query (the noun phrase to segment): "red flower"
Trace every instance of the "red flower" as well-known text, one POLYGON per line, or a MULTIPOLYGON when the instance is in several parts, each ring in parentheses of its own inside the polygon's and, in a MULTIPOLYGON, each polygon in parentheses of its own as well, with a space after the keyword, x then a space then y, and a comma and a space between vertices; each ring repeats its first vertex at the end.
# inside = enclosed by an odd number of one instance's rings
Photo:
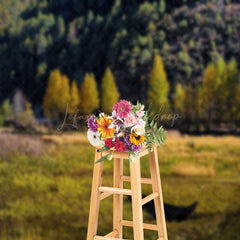
POLYGON ((125 150, 125 146, 123 142, 121 141, 117 142, 116 141, 115 148, 118 153, 119 152, 123 152, 125 150))
POLYGON ((108 138, 105 142, 105 145, 109 148, 115 147, 114 146, 114 142, 113 144, 112 138, 108 138))

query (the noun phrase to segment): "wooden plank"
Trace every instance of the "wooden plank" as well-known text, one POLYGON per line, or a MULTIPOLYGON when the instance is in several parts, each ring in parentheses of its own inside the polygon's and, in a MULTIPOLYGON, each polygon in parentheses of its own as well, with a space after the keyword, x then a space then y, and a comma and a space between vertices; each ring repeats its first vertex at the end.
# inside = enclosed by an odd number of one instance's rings
POLYGON ((119 188, 107 187, 101 186, 100 188, 99 186, 99 191, 102 192, 104 192, 114 194, 119 194, 128 195, 132 195, 132 191, 129 189, 123 189, 119 188))
MULTIPOLYGON (((158 227, 157 225, 151 224, 143 223, 143 228, 146 229, 156 231, 158 231, 158 227)), ((124 226, 129 227, 133 227, 133 221, 123 220, 122 219, 121 224, 124 226)))
POLYGON ((101 193, 100 196, 100 200, 102 200, 112 195, 111 193, 101 193))
POLYGON ((115 230, 106 235, 103 237, 117 237, 115 236, 119 233, 115 230))
POLYGON ((154 199, 155 211, 156 215, 156 219, 158 227, 158 235, 160 239, 163 238, 164 240, 168 240, 167 233, 165 215, 164 211, 163 198, 161 184, 158 159, 157 153, 157 149, 156 146, 154 146, 153 151, 149 156, 150 172, 151 172, 152 184, 153 192, 158 192, 159 194, 159 196, 154 199))
POLYGON ((155 192, 142 199, 142 205, 143 205, 154 199, 159 196, 158 192, 155 192))
POLYGON ((100 236, 96 236, 95 235, 94 240, 127 240, 127 239, 113 238, 104 237, 100 236))
MULTIPOLYGON (((123 212, 123 195, 121 194, 114 194, 113 199, 113 230, 118 232, 117 233, 115 237, 122 239, 122 227, 121 223, 123 212)), ((121 175, 123 175, 123 159, 116 159, 115 157, 114 161, 113 182, 113 187, 123 189, 123 181, 121 181, 121 175)))
POLYGON ((143 225, 143 221, 142 206, 141 202, 142 196, 141 183, 140 178, 141 180, 140 163, 140 159, 141 158, 137 157, 134 162, 130 162, 130 171, 131 179, 132 199, 132 205, 133 223, 133 227, 134 239, 137 240, 144 240, 143 225))
MULTIPOLYGON (((144 184, 152 184, 152 182, 151 178, 141 178, 141 183, 144 184)), ((130 176, 121 176, 121 180, 127 182, 131 182, 130 176)))
MULTIPOLYGON (((102 181, 103 163, 104 162, 99 162, 101 163, 94 164, 93 175, 92 187, 91 196, 90 207, 89 216, 88 227, 87 240, 93 240, 97 232, 98 221, 99 211, 100 197, 100 193, 98 190, 98 189, 101 185, 102 181)), ((95 162, 99 159, 101 158, 102 154, 96 151, 95 152, 95 162)))

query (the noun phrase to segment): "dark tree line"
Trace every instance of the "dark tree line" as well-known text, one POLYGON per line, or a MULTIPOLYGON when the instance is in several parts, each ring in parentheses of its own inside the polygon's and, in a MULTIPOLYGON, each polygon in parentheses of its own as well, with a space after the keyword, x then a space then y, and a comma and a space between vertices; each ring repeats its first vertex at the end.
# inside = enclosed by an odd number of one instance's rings
POLYGON ((94 73, 98 82, 102 77, 104 71, 108 65, 113 71, 121 96, 133 100, 139 99, 145 103, 149 76, 153 58, 157 53, 162 56, 170 86, 170 92, 173 93, 175 84, 179 82, 183 85, 196 84, 202 79, 203 71, 208 63, 212 61, 220 55, 228 61, 234 56, 238 63, 240 59, 239 53, 240 47, 239 42, 240 4, 231 5, 230 1, 222 1, 224 5, 220 9, 218 0, 206 1, 174 1, 154 0, 150 1, 90 0, 86 1, 68 0, 22 1, 12 0, 6 1, 0 0, 0 101, 13 95, 15 88, 22 88, 27 98, 34 104, 41 103, 46 87, 46 82, 51 70, 58 68, 71 79, 75 80, 80 87, 86 72, 94 73))

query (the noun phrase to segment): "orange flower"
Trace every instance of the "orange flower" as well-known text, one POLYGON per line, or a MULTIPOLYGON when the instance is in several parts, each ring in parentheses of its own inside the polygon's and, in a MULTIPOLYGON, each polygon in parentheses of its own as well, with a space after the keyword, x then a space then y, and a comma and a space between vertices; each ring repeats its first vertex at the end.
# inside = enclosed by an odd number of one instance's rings
POLYGON ((98 126, 99 124, 98 130, 101 135, 102 138, 112 138, 115 131, 115 128, 109 128, 110 125, 113 121, 113 119, 108 119, 107 116, 103 115, 105 116, 103 116, 97 120, 98 126))

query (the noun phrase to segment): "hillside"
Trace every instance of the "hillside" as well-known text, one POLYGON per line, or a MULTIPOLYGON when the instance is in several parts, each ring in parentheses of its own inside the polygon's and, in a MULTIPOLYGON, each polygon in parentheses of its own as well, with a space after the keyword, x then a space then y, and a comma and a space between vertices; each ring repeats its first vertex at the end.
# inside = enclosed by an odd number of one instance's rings
POLYGON ((54 1, 46 0, 42 1, 28 0, 18 1, 14 0, 8 1, 1 0, 0 23, 0 74, 1 78, 0 93, 0 101, 12 95, 16 87, 21 87, 32 104, 41 103, 46 85, 46 81, 50 71, 55 68, 59 68, 72 79, 76 80, 79 86, 86 72, 93 72, 99 82, 107 65, 112 69, 122 96, 132 100, 139 99, 144 101, 148 77, 154 54, 158 53, 162 56, 172 91, 177 81, 186 84, 192 81, 195 85, 201 80, 202 72, 208 62, 221 55, 228 61, 234 56, 239 63, 240 45, 238 41, 240 33, 240 4, 228 1, 176 1, 127 1, 88 0, 84 2, 69 0, 54 1))

